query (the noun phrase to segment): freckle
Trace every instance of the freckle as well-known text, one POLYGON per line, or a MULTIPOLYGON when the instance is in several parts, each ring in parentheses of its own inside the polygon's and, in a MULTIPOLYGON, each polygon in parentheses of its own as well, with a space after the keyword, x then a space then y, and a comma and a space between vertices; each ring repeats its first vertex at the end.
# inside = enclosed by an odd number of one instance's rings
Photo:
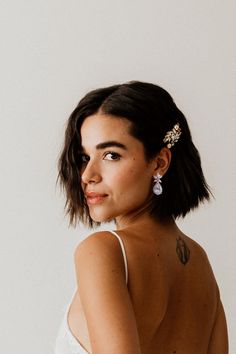
POLYGON ((159 254, 156 255, 159 257, 159 254))

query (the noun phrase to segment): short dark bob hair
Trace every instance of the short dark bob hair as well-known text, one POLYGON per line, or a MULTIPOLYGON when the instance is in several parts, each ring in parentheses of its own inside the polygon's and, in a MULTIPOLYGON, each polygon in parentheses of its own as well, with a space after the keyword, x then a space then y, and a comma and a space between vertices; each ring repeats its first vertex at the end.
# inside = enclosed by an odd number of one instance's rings
POLYGON ((116 117, 124 117, 131 122, 130 134, 143 143, 146 159, 150 161, 166 144, 162 141, 167 132, 171 130, 175 124, 179 123, 182 133, 178 142, 171 147, 172 157, 170 165, 162 180, 163 192, 159 197, 153 194, 149 209, 150 215, 161 221, 172 218, 184 217, 191 210, 198 207, 199 203, 210 199, 211 191, 205 180, 201 166, 200 154, 193 143, 188 124, 184 115, 177 107, 169 93, 161 87, 151 83, 135 81, 125 83, 97 89, 86 94, 80 101, 70 116, 66 127, 64 144, 58 162, 58 174, 57 181, 65 192, 66 196, 65 210, 70 219, 69 224, 75 227, 78 221, 90 227, 101 225, 91 219, 86 201, 81 185, 81 159, 79 153, 81 149, 81 140, 80 129, 83 122, 87 117, 98 112, 116 117))

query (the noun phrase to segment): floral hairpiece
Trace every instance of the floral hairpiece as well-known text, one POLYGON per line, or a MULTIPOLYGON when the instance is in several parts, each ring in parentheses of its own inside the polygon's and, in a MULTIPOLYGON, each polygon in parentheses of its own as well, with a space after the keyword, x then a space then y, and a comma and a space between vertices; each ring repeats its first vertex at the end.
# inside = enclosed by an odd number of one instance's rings
POLYGON ((175 124, 172 130, 167 132, 163 140, 164 143, 167 143, 168 141, 167 147, 170 148, 178 141, 182 132, 178 122, 177 124, 175 124))

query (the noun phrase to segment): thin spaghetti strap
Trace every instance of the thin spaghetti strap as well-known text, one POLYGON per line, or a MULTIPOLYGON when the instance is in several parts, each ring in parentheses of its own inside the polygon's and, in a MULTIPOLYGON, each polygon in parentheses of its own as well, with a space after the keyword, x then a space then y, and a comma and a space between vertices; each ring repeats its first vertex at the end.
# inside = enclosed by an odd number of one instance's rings
POLYGON ((120 236, 114 231, 108 231, 115 235, 118 239, 120 243, 123 255, 125 267, 126 279, 126 285, 128 282, 128 271, 127 258, 124 245, 122 240, 120 236))

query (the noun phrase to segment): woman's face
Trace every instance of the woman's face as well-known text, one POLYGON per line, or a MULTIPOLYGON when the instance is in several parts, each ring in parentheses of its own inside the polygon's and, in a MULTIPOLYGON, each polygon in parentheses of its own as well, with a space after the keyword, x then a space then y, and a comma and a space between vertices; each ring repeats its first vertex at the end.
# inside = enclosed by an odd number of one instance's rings
POLYGON ((131 217, 144 207, 151 192, 154 170, 154 164, 145 160, 144 149, 143 144, 138 140, 129 134, 129 128, 131 123, 126 119, 116 117, 98 113, 86 118, 81 127, 81 136, 83 152, 81 157, 83 162, 81 171, 82 187, 85 194, 91 218, 95 221, 100 222, 108 221, 113 219, 122 220, 131 217))

